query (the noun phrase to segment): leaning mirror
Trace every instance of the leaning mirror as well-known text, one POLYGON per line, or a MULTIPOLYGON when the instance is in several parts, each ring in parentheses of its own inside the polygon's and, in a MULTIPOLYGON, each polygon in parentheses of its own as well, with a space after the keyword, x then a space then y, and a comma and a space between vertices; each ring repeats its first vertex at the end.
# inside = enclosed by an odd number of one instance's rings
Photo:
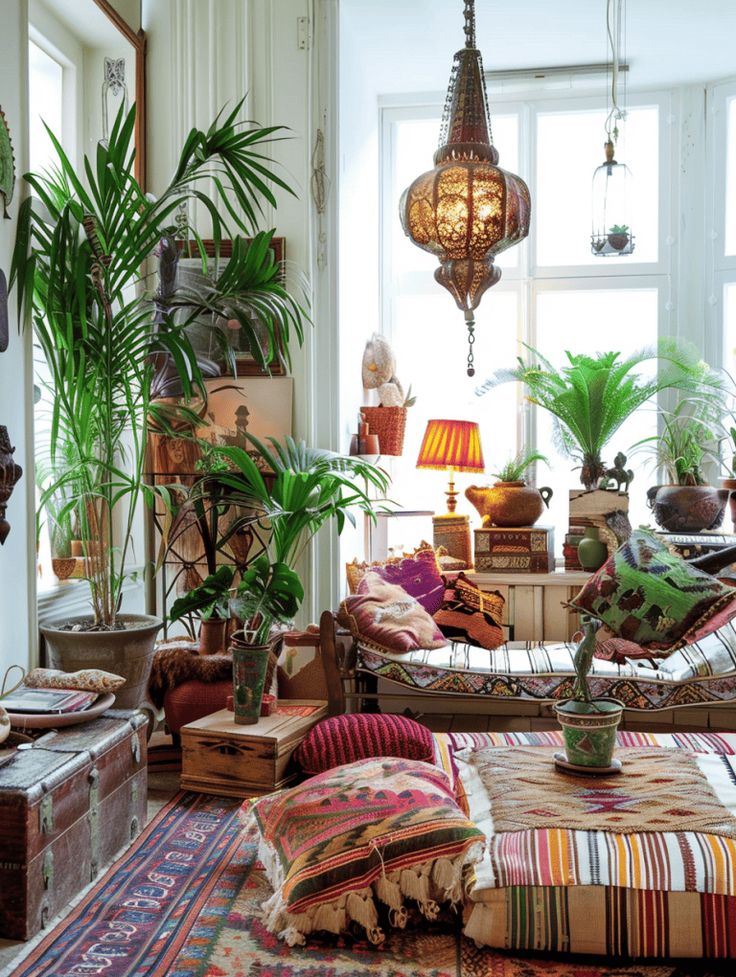
POLYGON ((85 153, 94 159, 96 142, 105 138, 121 105, 136 103, 136 178, 145 187, 146 146, 145 35, 141 28, 140 0, 29 0, 29 87, 30 161, 32 170, 39 171, 53 153, 44 122, 58 135, 67 154, 79 164, 85 153))

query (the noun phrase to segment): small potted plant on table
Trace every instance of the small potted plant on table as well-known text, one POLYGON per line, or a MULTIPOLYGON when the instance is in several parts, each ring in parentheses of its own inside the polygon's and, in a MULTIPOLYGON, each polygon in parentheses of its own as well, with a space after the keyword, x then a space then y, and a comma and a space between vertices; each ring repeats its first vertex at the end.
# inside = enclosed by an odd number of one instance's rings
POLYGON ((623 713, 623 704, 616 699, 604 697, 593 697, 588 680, 596 645, 596 634, 601 622, 585 615, 581 621, 583 637, 575 653, 574 662, 576 675, 572 698, 555 705, 555 713, 562 728, 565 745, 565 755, 557 754, 555 758, 557 766, 570 770, 581 770, 588 773, 610 773, 621 768, 620 762, 613 757, 616 741, 616 732, 623 713))
POLYGON ((492 487, 471 486, 466 490, 465 495, 478 511, 482 518, 484 528, 494 525, 501 527, 524 527, 534 525, 548 506, 553 490, 547 487, 538 488, 528 485, 525 479, 529 468, 537 461, 547 462, 547 458, 539 452, 522 450, 493 475, 497 480, 492 487))

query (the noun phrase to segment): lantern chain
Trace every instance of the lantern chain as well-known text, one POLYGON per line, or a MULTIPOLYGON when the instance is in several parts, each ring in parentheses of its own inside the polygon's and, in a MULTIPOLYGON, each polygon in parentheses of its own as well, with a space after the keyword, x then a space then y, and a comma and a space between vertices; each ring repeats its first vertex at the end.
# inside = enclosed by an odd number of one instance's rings
POLYGON ((464 0, 464 16, 465 20, 464 31, 466 39, 465 46, 472 49, 476 47, 476 36, 474 0, 464 0))
POLYGON ((474 331, 475 325, 474 314, 472 310, 465 310, 465 317, 468 333, 467 377, 472 377, 475 375, 474 362, 474 348, 475 338, 474 331))

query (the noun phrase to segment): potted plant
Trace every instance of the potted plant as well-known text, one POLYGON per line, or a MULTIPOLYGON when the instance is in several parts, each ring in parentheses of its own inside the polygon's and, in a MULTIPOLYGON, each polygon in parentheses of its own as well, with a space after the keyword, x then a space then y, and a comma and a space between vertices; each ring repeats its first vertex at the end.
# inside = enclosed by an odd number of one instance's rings
POLYGON ((707 397, 682 399, 672 411, 660 411, 662 426, 661 434, 642 441, 635 446, 646 449, 653 455, 656 466, 665 473, 668 482, 650 487, 647 492, 647 501, 659 526, 667 532, 700 532, 706 529, 714 529, 721 525, 730 493, 726 488, 716 488, 708 484, 704 471, 706 461, 717 462, 717 441, 714 431, 714 414, 718 401, 714 403, 707 397))
POLYGON ((522 527, 534 525, 548 505, 552 495, 552 489, 548 487, 537 488, 527 485, 525 478, 530 467, 538 461, 547 463, 547 458, 541 453, 522 449, 515 457, 511 459, 496 473, 491 474, 497 480, 492 487, 471 486, 466 490, 465 495, 478 511, 482 518, 482 524, 484 528, 494 525, 501 527, 522 527))
POLYGON ((616 731, 623 713, 624 704, 613 698, 593 696, 588 681, 596 645, 596 633, 601 623, 584 615, 581 620, 583 637, 575 653, 574 664, 576 675, 571 698, 555 705, 555 713, 562 728, 565 747, 565 758, 556 757, 557 762, 564 766, 580 767, 589 772, 609 772, 621 764, 615 762, 613 757, 616 741, 616 731))
MULTIPOLYGON (((236 122, 240 104, 227 117, 218 116, 207 132, 192 128, 184 144, 174 175, 157 200, 145 194, 133 175, 135 108, 118 114, 107 141, 98 145, 95 160, 85 160, 83 179, 49 130, 57 161, 48 172, 25 177, 34 195, 22 203, 10 278, 18 296, 19 318, 25 312, 45 361, 54 395, 52 402, 50 460, 55 472, 42 503, 62 487, 74 486, 72 502, 85 550, 93 615, 43 624, 51 665, 67 670, 98 665, 128 678, 117 703, 124 708, 138 707, 145 695, 155 636, 163 623, 156 617, 122 613, 123 586, 129 572, 135 511, 142 499, 150 504, 157 489, 145 485, 143 476, 149 426, 168 424, 165 409, 155 403, 157 374, 174 369, 185 400, 206 391, 186 329, 190 319, 208 312, 237 320, 250 338, 255 359, 264 367, 274 350, 287 348, 293 333, 300 339, 304 313, 286 291, 263 290, 273 261, 267 247, 270 234, 259 232, 249 245, 242 235, 254 233, 262 199, 276 205, 269 185, 290 189, 274 172, 262 150, 278 128, 260 128, 236 122), (171 242, 180 203, 198 202, 209 218, 215 243, 233 238, 233 254, 224 272, 205 294, 176 294, 174 314, 147 291, 146 262, 162 242, 171 242), (57 431, 72 443, 76 462, 69 471, 58 464, 57 431), (256 331, 252 309, 261 309, 256 331)), ((198 230, 189 224, 183 232, 201 246, 198 230)), ((205 268, 205 249, 198 247, 205 268)))
POLYGON ((629 226, 625 224, 621 225, 615 224, 609 228, 607 236, 608 242, 613 249, 617 251, 622 251, 628 246, 630 239, 629 226))
POLYGON ((273 625, 290 620, 298 610, 305 593, 296 568, 311 540, 325 523, 334 519, 339 534, 348 520, 355 526, 355 509, 372 518, 383 505, 370 499, 369 490, 385 496, 389 481, 387 474, 362 458, 311 448, 288 437, 283 443, 271 438, 268 446, 251 435, 246 435, 255 448, 251 453, 240 447, 209 447, 206 474, 190 488, 174 516, 174 523, 189 511, 197 514, 197 523, 208 538, 209 559, 216 560, 228 555, 233 539, 246 530, 260 540, 261 552, 244 567, 221 567, 190 595, 185 595, 172 607, 172 618, 212 605, 218 614, 236 616, 244 626, 230 638, 234 659, 234 699, 239 722, 257 720, 262 690, 258 693, 261 671, 267 667, 268 638, 273 625), (230 591, 229 608, 224 611, 225 589, 230 591), (206 518, 214 509, 217 519, 206 518))
POLYGON ((227 624, 230 618, 230 599, 236 571, 234 567, 223 564, 205 578, 201 584, 176 600, 172 606, 169 616, 171 623, 181 620, 185 616, 198 615, 200 623, 199 640, 199 653, 204 655, 220 653, 225 650, 227 624))
POLYGON ((711 372, 702 361, 694 348, 663 338, 656 349, 645 349, 624 358, 617 352, 598 353, 593 356, 566 352, 567 365, 558 369, 537 350, 527 345, 532 361, 525 364, 520 357, 517 368, 497 372, 483 387, 483 393, 502 382, 519 381, 527 387, 529 401, 549 411, 555 419, 557 440, 563 451, 581 463, 580 479, 586 490, 593 491, 607 472, 602 455, 607 444, 632 413, 662 391, 668 389, 697 390, 702 387, 704 377, 711 372), (632 371, 648 361, 656 362, 657 374, 645 380, 632 371))

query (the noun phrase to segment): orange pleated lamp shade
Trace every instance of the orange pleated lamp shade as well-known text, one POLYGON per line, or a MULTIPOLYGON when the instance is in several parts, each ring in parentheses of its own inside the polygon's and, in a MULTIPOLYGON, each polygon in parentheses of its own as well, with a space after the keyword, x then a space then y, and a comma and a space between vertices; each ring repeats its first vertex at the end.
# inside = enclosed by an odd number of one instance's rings
POLYGON ((451 468, 456 471, 472 473, 483 472, 485 468, 478 424, 473 422, 449 419, 433 419, 428 421, 416 467, 422 469, 444 470, 451 468))

